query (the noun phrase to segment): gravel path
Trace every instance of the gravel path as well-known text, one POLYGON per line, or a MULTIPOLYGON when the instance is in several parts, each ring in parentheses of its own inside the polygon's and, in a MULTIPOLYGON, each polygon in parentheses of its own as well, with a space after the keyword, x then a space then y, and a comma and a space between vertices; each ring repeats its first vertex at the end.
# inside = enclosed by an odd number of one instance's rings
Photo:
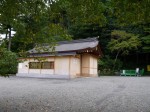
POLYGON ((89 78, 80 78, 69 80, 44 79, 30 78, 24 78, 14 77, 6 78, 0 77, 0 112, 150 112, 150 77, 111 77, 89 78))

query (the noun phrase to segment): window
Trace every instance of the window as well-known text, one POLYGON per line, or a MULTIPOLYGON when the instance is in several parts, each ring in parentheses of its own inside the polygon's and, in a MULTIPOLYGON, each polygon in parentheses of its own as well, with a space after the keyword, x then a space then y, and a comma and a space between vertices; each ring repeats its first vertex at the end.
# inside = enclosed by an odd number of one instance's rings
POLYGON ((30 62, 29 64, 29 68, 32 69, 40 69, 41 67, 41 63, 39 62, 30 62))
POLYGON ((29 64, 29 68, 32 69, 54 69, 54 62, 30 62, 29 64))
POLYGON ((42 69, 54 69, 54 62, 42 62, 42 69))

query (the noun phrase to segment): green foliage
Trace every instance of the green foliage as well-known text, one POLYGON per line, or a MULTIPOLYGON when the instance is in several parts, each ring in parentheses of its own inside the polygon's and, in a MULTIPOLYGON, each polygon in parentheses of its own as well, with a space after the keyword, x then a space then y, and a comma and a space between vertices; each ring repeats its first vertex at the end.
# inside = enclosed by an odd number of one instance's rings
MULTIPOLYGON (((111 69, 114 63, 114 59, 113 59, 108 56, 107 56, 103 57, 103 58, 99 60, 98 65, 99 63, 99 68, 100 70, 105 69, 111 69)), ((116 64, 117 62, 117 67, 116 65, 115 70, 119 70, 122 66, 122 62, 119 60, 117 60, 116 64)))
POLYGON ((65 14, 70 22, 74 24, 74 23, 79 24, 87 23, 87 24, 91 23, 89 24, 95 24, 95 23, 100 25, 104 25, 106 23, 106 19, 104 13, 106 8, 104 4, 104 3, 99 0, 93 0, 95 1, 91 0, 61 0, 56 3, 57 4, 59 4, 60 8, 64 13, 65 11, 65 14))
MULTIPOLYGON (((13 0, 15 1, 9 0, 3 0, 1 1, 0 2, 0 23, 1 29, 6 30, 5 32, 3 31, 0 32, 4 33, 6 32, 6 36, 7 34, 8 29, 12 29, 16 31, 15 37, 13 37, 18 39, 13 39, 13 45, 12 43, 13 48, 12 51, 19 52, 28 50, 29 46, 33 47, 32 45, 36 43, 51 43, 54 41, 56 41, 70 38, 71 37, 68 33, 66 29, 64 27, 61 21, 62 16, 60 16, 59 7, 55 5, 56 1, 42 0, 30 0, 30 2, 25 0, 13 0), (17 45, 19 42, 19 46, 17 45)), ((9 35, 9 37, 9 43, 11 40, 9 35)))
MULTIPOLYGON (((123 55, 129 55, 137 50, 140 54, 144 52, 149 53, 150 49, 149 25, 150 18, 150 14, 149 12, 150 8, 150 4, 149 0, 87 0, 29 0, 0 0, 0 34, 6 34, 6 38, 0 42, 0 45, 7 48, 9 42, 12 40, 11 51, 24 55, 26 51, 32 48, 37 44, 47 43, 51 45, 55 45, 55 42, 63 40, 76 39, 98 36, 103 53, 108 55, 113 58, 115 57, 112 53, 116 53, 116 59, 113 63, 117 63, 117 58, 121 59, 123 55), (9 40, 10 29, 16 31, 16 33, 13 38, 9 40), (140 47, 141 45, 141 49, 137 49, 140 47), (121 54, 121 56, 117 56, 121 54), (112 30, 117 29, 114 31, 112 30)), ((116 69, 116 67, 113 68, 116 69)))
POLYGON ((141 42, 139 38, 137 38, 139 37, 133 34, 129 33, 128 33, 124 31, 115 30, 110 34, 112 35, 112 39, 108 44, 108 50, 109 48, 111 52, 115 52, 116 54, 113 68, 112 68, 114 71, 116 64, 119 54, 126 55, 130 54, 129 53, 129 51, 136 50, 139 48, 137 47, 141 45, 141 42))
POLYGON ((150 52, 150 35, 144 37, 142 37, 142 40, 144 44, 143 49, 145 52, 150 52))
POLYGON ((36 32, 36 33, 32 35, 33 34, 27 36, 27 35, 22 33, 22 36, 21 33, 18 33, 13 37, 12 42, 12 51, 17 52, 24 52, 34 47, 36 43, 37 44, 40 44, 47 43, 51 45, 53 45, 58 41, 64 40, 68 40, 71 39, 71 35, 68 34, 67 30, 63 29, 63 27, 61 25, 57 24, 49 24, 49 25, 42 28, 41 29, 41 30, 36 32))
POLYGON ((150 28, 147 28, 146 26, 145 31, 146 35, 141 38, 143 43, 143 50, 144 52, 148 52, 149 54, 150 50, 150 28))
POLYGON ((149 23, 150 19, 150 12, 149 14, 150 8, 150 1, 148 0, 111 0, 112 4, 111 2, 113 16, 115 16, 117 18, 120 25, 135 24, 143 23, 145 24, 149 23))
POLYGON ((9 74, 15 74, 17 71, 17 67, 18 61, 17 63, 17 58, 16 54, 10 51, 8 51, 5 49, 1 48, 0 51, 0 75, 3 76, 9 76, 9 74))
POLYGON ((98 67, 100 71, 100 74, 98 75, 114 75, 114 71, 119 71, 121 68, 123 64, 120 60, 118 60, 116 61, 116 65, 113 71, 112 67, 114 66, 114 59, 110 58, 110 56, 106 56, 104 57, 98 61, 98 67))
POLYGON ((108 43, 108 47, 111 51, 112 52, 121 52, 123 54, 128 54, 129 52, 130 51, 135 49, 136 51, 141 44, 141 42, 137 35, 136 35, 129 33, 128 33, 124 31, 114 30, 111 34, 113 39, 108 43))

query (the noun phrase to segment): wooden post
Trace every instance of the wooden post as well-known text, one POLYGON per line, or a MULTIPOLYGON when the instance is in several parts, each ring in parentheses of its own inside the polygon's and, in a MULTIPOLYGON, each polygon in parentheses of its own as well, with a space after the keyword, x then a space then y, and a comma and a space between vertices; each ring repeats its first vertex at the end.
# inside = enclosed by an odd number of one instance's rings
POLYGON ((82 53, 80 56, 80 76, 82 76, 82 53))
POLYGON ((70 64, 71 66, 71 56, 69 56, 69 79, 71 79, 71 78, 70 70, 71 72, 70 68, 71 70, 70 64))
POLYGON ((55 55, 54 57, 54 70, 53 74, 55 75, 55 67, 56 69, 55 65, 56 65, 55 59, 55 55))
POLYGON ((28 75, 29 73, 29 67, 30 59, 29 57, 28 68, 28 75))

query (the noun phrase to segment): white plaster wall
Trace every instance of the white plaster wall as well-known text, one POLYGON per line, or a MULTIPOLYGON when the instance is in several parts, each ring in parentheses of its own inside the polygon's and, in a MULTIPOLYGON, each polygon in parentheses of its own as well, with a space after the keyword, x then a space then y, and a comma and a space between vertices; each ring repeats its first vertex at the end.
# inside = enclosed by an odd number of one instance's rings
POLYGON ((18 73, 28 73, 28 65, 29 61, 28 60, 23 62, 22 62, 18 64, 18 73))
POLYGON ((93 74, 94 72, 92 68, 89 69, 89 74, 93 74))
POLYGON ((63 56, 61 57, 55 57, 55 68, 54 66, 55 70, 54 73, 57 75, 69 75, 70 74, 69 71, 70 73, 69 68, 69 63, 70 59, 69 56, 63 56))
POLYGON ((81 64, 80 59, 81 61, 80 56, 77 57, 73 56, 71 57, 70 58, 70 73, 71 77, 75 77, 80 76, 81 72, 80 74, 81 70, 80 62, 81 64))
POLYGON ((83 56, 82 54, 82 76, 89 76, 93 77, 98 76, 97 73, 98 75, 97 70, 97 58, 92 55, 88 54, 84 54, 83 56))
POLYGON ((90 68, 97 68, 97 58, 93 56, 90 56, 90 68))
POLYGON ((41 74, 40 73, 40 69, 29 69, 29 73, 41 74))
POLYGON ((97 58, 93 56, 90 56, 90 75, 93 76, 97 76, 98 72, 97 74, 97 58))
POLYGON ((97 69, 94 69, 90 68, 90 76, 97 76, 97 69))
POLYGON ((18 68, 18 74, 24 74, 28 75, 26 74, 33 75, 34 73, 34 77, 36 75, 40 75, 41 73, 41 77, 43 74, 43 78, 45 74, 54 75, 60 75, 70 77, 75 77, 79 75, 82 76, 97 76, 97 58, 92 56, 88 54, 86 54, 82 56, 82 67, 81 66, 81 58, 79 55, 78 57, 74 56, 66 56, 54 57, 50 57, 45 60, 46 61, 54 61, 54 69, 29 69, 29 62, 39 62, 36 60, 32 59, 28 59, 25 61, 21 63, 21 68, 18 68), (80 69, 82 68, 82 70, 80 69))
POLYGON ((41 69, 41 74, 54 74, 54 70, 52 69, 41 69))
POLYGON ((96 68, 97 70, 98 66, 98 59, 96 58, 94 58, 94 68, 96 68))
POLYGON ((93 70, 93 74, 94 74, 98 75, 98 71, 99 70, 95 69, 93 70))

